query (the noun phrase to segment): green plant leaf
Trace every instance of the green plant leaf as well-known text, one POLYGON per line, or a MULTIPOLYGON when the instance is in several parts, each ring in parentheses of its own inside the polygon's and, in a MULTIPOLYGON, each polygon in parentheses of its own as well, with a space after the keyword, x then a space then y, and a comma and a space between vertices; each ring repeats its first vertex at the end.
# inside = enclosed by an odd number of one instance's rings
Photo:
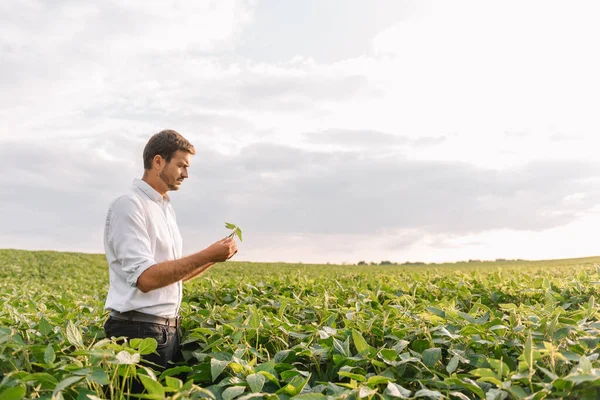
POLYGON ((211 372, 212 382, 215 382, 219 375, 220 375, 230 362, 231 361, 224 361, 213 358, 210 360, 211 368, 211 372))
POLYGON ((390 396, 392 397, 404 399, 409 399, 412 393, 411 391, 406 389, 400 385, 397 384, 392 382, 389 382, 385 391, 385 394, 390 396))
POLYGON ((398 355, 397 351, 390 349, 381 349, 379 352, 381 356, 384 360, 391 361, 393 361, 397 359, 398 355))
POLYGON ((441 358, 441 348, 430 348, 423 351, 423 363, 428 367, 433 367, 441 358))
POLYGON ((45 363, 50 364, 52 364, 55 360, 55 353, 52 344, 48 344, 44 353, 44 359, 45 363))
POLYGON ((141 339, 137 338, 135 339, 131 339, 130 342, 131 347, 137 350, 142 355, 146 355, 154 353, 157 348, 157 341, 153 338, 145 338, 141 339))
POLYGON ((432 399, 440 400, 444 398, 444 396, 439 391, 426 389, 421 389, 415 393, 415 397, 419 398, 420 397, 426 397, 432 399))
POLYGON ((231 400, 240 395, 245 391, 245 387, 241 386, 231 386, 224 390, 221 396, 223 400, 231 400))
POLYGON ((58 383, 57 379, 53 376, 47 373, 41 372, 37 373, 33 373, 21 379, 24 382, 37 382, 41 384, 44 389, 54 389, 58 383))
POLYGON ((20 400, 24 398, 26 393, 26 388, 22 386, 13 386, 15 387, 11 387, 4 390, 0 393, 0 397, 4 400, 20 400))
POLYGON ((446 371, 450 374, 452 374, 457 368, 459 364, 459 359, 457 356, 453 356, 446 367, 446 371))
POLYGON ((38 329, 41 334, 42 332, 42 335, 46 336, 52 332, 53 330, 52 326, 50 324, 46 319, 47 318, 42 317, 38 325, 38 329))
POLYGON ((366 378, 362 375, 345 371, 339 371, 338 374, 339 376, 348 378, 353 379, 359 382, 365 382, 366 380, 366 378))
POLYGON ((390 383, 390 382, 394 381, 394 379, 389 377, 377 375, 373 376, 372 376, 367 380, 366 384, 371 388, 375 388, 377 385, 390 383))
POLYGON ((361 333, 360 333, 356 329, 352 330, 352 336, 354 344, 359 354, 368 352, 370 349, 370 347, 361 334, 361 333))
POLYGON ((250 387, 253 393, 254 392, 258 392, 262 391, 264 385, 266 381, 266 380, 265 376, 261 374, 255 373, 256 374, 251 374, 246 377, 246 380, 250 387))
POLYGON ((88 375, 88 377, 91 381, 96 383, 100 385, 108 385, 110 382, 109 378, 106 371, 103 369, 99 367, 94 367, 92 372, 88 375))
POLYGON ((58 393, 71 386, 79 382, 85 378, 82 376, 72 376, 65 379, 64 379, 54 388, 53 395, 54 396, 58 393))
POLYGON ((167 386, 168 387, 176 390, 180 390, 183 386, 183 382, 180 379, 174 378, 170 376, 166 376, 165 379, 165 383, 167 386))
POLYGON ((468 390, 474 393, 481 399, 485 399, 485 395, 483 391, 474 381, 465 379, 449 378, 445 380, 446 383, 460 387, 468 390))
POLYGON ((138 377, 141 381, 144 387, 150 395, 161 396, 160 398, 165 398, 165 388, 158 382, 154 380, 149 376, 145 375, 138 375, 138 377))
POLYGON ((73 321, 69 321, 67 325, 66 332, 66 334, 68 342, 74 346, 79 347, 83 347, 83 343, 82 336, 80 330, 71 322, 73 321))
POLYGON ((186 373, 192 371, 192 368, 188 366, 178 366, 171 368, 167 369, 160 374, 161 379, 166 377, 178 375, 182 373, 186 373))
POLYGON ((524 354, 523 352, 524 360, 525 362, 531 372, 533 371, 533 365, 534 361, 533 354, 534 353, 533 344, 532 334, 530 330, 529 333, 524 345, 524 354))
POLYGON ((291 397, 291 399, 296 400, 326 400, 327 398, 328 397, 320 393, 303 393, 305 394, 301 394, 291 397))

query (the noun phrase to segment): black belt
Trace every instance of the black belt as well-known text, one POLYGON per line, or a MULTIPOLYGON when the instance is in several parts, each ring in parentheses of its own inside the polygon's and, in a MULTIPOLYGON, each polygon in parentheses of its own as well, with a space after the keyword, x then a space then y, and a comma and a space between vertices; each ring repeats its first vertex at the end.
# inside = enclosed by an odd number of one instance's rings
POLYGON ((181 324, 181 316, 171 318, 161 317, 136 311, 120 312, 113 310, 110 313, 110 317, 119 320, 137 322, 144 322, 163 325, 171 327, 179 327, 181 324))

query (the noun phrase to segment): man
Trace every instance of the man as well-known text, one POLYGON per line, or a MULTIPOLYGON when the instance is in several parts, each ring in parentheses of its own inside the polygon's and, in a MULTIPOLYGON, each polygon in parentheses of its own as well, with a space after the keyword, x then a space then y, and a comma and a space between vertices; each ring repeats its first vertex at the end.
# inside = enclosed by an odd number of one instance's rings
POLYGON ((180 359, 179 345, 180 307, 182 295, 182 282, 197 276, 215 263, 226 261, 237 252, 236 242, 229 238, 218 241, 201 251, 182 258, 182 241, 167 191, 176 191, 187 177, 191 156, 195 154, 195 149, 183 136, 172 130, 163 130, 150 138, 143 151, 144 171, 142 179, 135 179, 129 192, 113 201, 110 205, 105 224, 104 239, 105 252, 109 267, 110 284, 105 306, 111 313, 104 326, 107 337, 154 338, 158 344, 157 353, 144 358, 164 368, 169 368, 169 362, 180 359))

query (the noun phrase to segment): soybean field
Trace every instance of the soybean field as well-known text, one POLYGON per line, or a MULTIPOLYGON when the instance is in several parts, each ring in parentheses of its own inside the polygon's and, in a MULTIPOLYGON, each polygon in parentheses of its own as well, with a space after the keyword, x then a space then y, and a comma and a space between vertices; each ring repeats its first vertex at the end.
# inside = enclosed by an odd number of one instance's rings
POLYGON ((0 250, 0 399, 117 399, 122 398, 318 400, 325 399, 600 399, 600 314, 598 305, 600 258, 526 262, 492 262, 425 265, 317 265, 231 262, 215 265, 207 273, 184 285, 182 345, 185 361, 158 374, 143 358, 158 346, 153 339, 122 341, 104 337, 103 325, 108 313, 102 309, 109 283, 105 255, 40 251, 0 250), (126 382, 137 378, 146 389, 142 395, 129 395, 126 382))

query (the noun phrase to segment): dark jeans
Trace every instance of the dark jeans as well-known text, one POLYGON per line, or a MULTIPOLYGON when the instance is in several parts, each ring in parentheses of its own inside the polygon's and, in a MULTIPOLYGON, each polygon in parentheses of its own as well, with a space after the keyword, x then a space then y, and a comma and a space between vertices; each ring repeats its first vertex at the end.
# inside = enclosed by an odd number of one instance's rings
MULTIPOLYGON (((156 370, 158 375, 165 369, 175 367, 169 361, 176 362, 183 361, 183 357, 180 349, 179 329, 175 327, 170 327, 163 325, 144 322, 124 321, 109 317, 104 326, 106 337, 119 337, 123 336, 129 339, 140 338, 154 338, 158 345, 156 350, 159 354, 150 354, 142 356, 142 363, 156 370), (145 360, 160 366, 144 363, 145 360)), ((143 393, 143 387, 140 382, 134 381, 130 389, 130 393, 143 393)))

